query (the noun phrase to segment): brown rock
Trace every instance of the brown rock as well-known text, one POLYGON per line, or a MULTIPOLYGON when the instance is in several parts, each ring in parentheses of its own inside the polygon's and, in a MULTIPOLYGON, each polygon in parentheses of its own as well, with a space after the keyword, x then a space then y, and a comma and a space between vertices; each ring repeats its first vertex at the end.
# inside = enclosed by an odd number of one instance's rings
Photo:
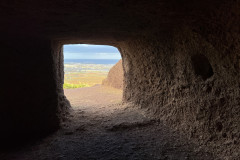
POLYGON ((194 1, 186 0, 182 1, 176 0, 135 0, 131 1, 121 0, 84 0, 80 1, 74 0, 50 0, 33 1, 25 0, 17 1, 1 0, 0 4, 1 58, 1 73, 2 77, 0 115, 0 124, 1 128, 0 137, 1 144, 9 144, 9 140, 16 144, 15 140, 21 139, 25 142, 31 137, 43 136, 59 128, 61 121, 66 115, 69 105, 64 95, 62 86, 64 81, 63 58, 63 44, 74 44, 81 43, 111 45, 119 48, 123 59, 124 78, 123 89, 123 101, 146 108, 171 128, 176 129, 190 136, 202 144, 208 144, 215 148, 219 148, 218 152, 223 159, 239 159, 240 117, 240 11, 240 2, 236 0, 204 0, 194 1), (229 146, 223 145, 230 141, 229 146))
POLYGON ((118 89, 122 89, 123 87, 123 73, 122 60, 119 60, 110 70, 106 79, 103 80, 102 85, 113 87, 118 89))

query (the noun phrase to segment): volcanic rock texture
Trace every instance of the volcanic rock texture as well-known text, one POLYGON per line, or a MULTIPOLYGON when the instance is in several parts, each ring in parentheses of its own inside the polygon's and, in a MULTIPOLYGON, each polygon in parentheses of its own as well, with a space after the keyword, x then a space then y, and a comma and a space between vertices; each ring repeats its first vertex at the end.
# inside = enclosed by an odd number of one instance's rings
POLYGON ((40 136, 58 128, 66 113, 69 104, 64 95, 62 87, 64 74, 63 67, 62 44, 83 43, 113 45, 121 51, 124 72, 123 101, 132 103, 146 109, 169 126, 187 135, 198 143, 213 147, 221 153, 223 158, 239 158, 240 134, 240 73, 240 2, 236 0, 214 0, 210 1, 204 0, 200 1, 184 0, 135 0, 131 1, 121 0, 85 0, 81 1, 73 0, 53 0, 31 1, 27 0, 15 1, 2 0, 0 3, 1 35, 0 45, 1 49, 2 80, 0 113, 1 139, 6 141, 14 139, 23 139, 31 136, 40 136))
POLYGON ((118 89, 122 89, 123 87, 123 73, 122 60, 119 60, 110 70, 106 79, 103 80, 102 85, 113 87, 118 89))
POLYGON ((132 41, 122 45, 123 61, 125 79, 123 100, 126 102, 132 102, 140 107, 145 108, 156 116, 167 125, 180 130, 191 138, 196 138, 202 144, 208 144, 216 146, 224 146, 221 151, 231 156, 233 148, 226 148, 231 144, 235 149, 235 156, 239 156, 239 141, 240 133, 239 116, 240 112, 239 85, 239 59, 235 63, 228 57, 222 58, 227 55, 222 50, 218 50, 198 33, 188 29, 183 29, 176 33, 170 38, 164 40, 151 38, 132 41))

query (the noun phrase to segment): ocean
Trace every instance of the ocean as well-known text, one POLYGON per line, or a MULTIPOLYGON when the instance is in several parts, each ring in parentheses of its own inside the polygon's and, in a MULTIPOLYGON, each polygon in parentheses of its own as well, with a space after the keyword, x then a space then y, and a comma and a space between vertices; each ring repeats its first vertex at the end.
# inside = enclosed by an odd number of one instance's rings
POLYGON ((64 64, 78 63, 81 64, 115 64, 120 60, 118 59, 64 59, 64 64))
POLYGON ((118 59, 65 59, 64 62, 64 83, 69 84, 85 84, 89 86, 92 86, 96 84, 101 84, 103 79, 105 79, 107 77, 109 70, 120 60, 118 59))

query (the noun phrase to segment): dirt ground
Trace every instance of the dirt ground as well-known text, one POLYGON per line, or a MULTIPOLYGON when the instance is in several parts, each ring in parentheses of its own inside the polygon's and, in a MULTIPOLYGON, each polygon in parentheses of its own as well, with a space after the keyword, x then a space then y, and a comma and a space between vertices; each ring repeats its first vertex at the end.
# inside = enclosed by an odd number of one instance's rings
POLYGON ((200 160, 217 159, 207 151, 205 147, 201 148, 188 141, 185 137, 170 129, 157 120, 150 118, 146 112, 135 107, 130 104, 121 104, 122 91, 117 89, 97 85, 97 86, 87 88, 71 89, 65 90, 65 94, 70 101, 72 106, 72 110, 62 129, 51 135, 35 143, 20 149, 6 153, 0 153, 0 160, 6 160, 89 160, 161 160, 202 159, 200 160))

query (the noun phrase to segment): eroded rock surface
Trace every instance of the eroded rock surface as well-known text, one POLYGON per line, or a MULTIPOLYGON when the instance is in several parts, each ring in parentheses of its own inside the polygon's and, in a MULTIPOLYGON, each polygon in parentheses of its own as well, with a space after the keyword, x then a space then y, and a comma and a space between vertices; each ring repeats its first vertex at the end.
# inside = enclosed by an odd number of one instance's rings
POLYGON ((113 87, 119 89, 123 89, 123 73, 122 60, 119 60, 110 70, 106 79, 103 80, 102 85, 113 87))
POLYGON ((147 39, 143 39, 122 44, 123 63, 125 79, 123 100, 126 102, 131 102, 149 110, 153 115, 158 117, 166 124, 183 132, 191 138, 195 139, 201 144, 207 144, 211 146, 224 157, 236 158, 240 156, 239 153, 240 148, 239 143, 240 131, 239 118, 240 112, 239 89, 239 60, 235 59, 239 53, 238 46, 233 45, 235 49, 231 50, 230 54, 228 50, 219 50, 212 44, 204 39, 199 33, 188 29, 180 31, 164 40, 156 38, 147 39), (229 56, 236 57, 231 59, 229 56))
POLYGON ((74 89, 65 90, 65 93, 72 105, 72 110, 63 124, 63 127, 55 133, 50 136, 39 141, 33 145, 22 148, 21 151, 15 151, 8 153, 0 154, 0 159, 12 160, 16 159, 27 160, 80 160, 78 159, 85 160, 93 159, 102 160, 122 160, 127 159, 148 160, 171 159, 183 159, 210 160, 216 158, 207 147, 201 148, 177 132, 173 132, 170 128, 148 116, 140 109, 130 104, 121 104, 121 90, 111 89, 109 87, 99 86, 94 86, 94 87, 74 89), (84 97, 84 100, 79 98, 77 96, 84 97))
POLYGON ((80 1, 70 0, 52 0, 31 1, 27 0, 16 1, 1 0, 0 4, 1 34, 0 46, 2 50, 1 57, 3 84, 1 89, 0 124, 2 132, 0 131, 1 145, 8 144, 11 139, 15 145, 18 140, 33 137, 40 137, 59 128, 69 108, 69 104, 64 95, 62 87, 64 78, 62 44, 71 44, 82 43, 112 45, 120 49, 123 60, 124 81, 123 90, 123 101, 148 110, 152 115, 158 118, 172 129, 177 129, 199 144, 210 146, 221 158, 230 159, 239 159, 240 135, 240 73, 240 2, 236 0, 207 0, 197 1, 185 0, 181 1, 177 0, 135 0, 131 1, 121 0, 84 0, 80 1))

